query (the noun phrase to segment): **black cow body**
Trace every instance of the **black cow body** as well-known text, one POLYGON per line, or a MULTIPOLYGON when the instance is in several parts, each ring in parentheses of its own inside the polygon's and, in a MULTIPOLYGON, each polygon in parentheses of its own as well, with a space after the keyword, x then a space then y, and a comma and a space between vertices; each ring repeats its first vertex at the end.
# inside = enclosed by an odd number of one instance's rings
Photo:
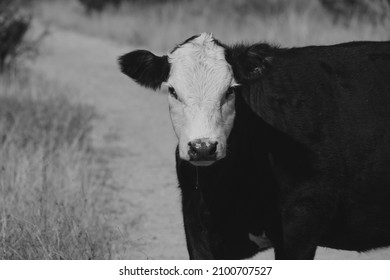
MULTIPOLYGON (((338 249, 362 251, 390 245, 390 43, 357 42, 332 46, 289 49, 278 49, 260 45, 255 49, 264 59, 270 56, 267 68, 262 70, 261 77, 252 79, 240 78, 240 73, 234 72, 237 78, 242 84, 236 103, 237 116, 230 138, 230 155, 210 167, 198 168, 199 189, 196 189, 196 167, 177 158, 177 172, 183 196, 183 212, 189 253, 191 258, 246 258, 257 252, 258 248, 248 238, 248 232, 260 233, 264 230, 267 236, 272 241, 277 259, 309 259, 314 257, 317 246, 324 246, 338 249), (249 112, 248 104, 257 115, 249 112)), ((238 46, 233 49, 227 49, 227 56, 239 53, 244 46, 238 46)))
POLYGON ((197 167, 182 159, 176 153, 177 173, 182 194, 183 212, 188 251, 191 259, 228 259, 247 258, 258 252, 258 246, 249 239, 249 233, 260 236, 264 231, 265 221, 277 219, 271 215, 277 212, 271 210, 276 201, 270 202, 276 196, 270 176, 258 176, 262 174, 269 174, 268 156, 263 148, 265 144, 262 138, 261 130, 255 128, 260 126, 261 122, 239 95, 236 101, 236 116, 234 126, 228 141, 229 153, 227 157, 208 167, 197 167))
MULTIPOLYGON (((182 197, 183 215, 188 249, 191 259, 226 259, 247 258, 268 247, 265 237, 256 243, 250 236, 266 235, 275 249, 275 259, 313 259, 318 245, 338 249, 362 251, 390 245, 390 42, 355 42, 336 45, 283 49, 264 44, 227 46, 215 40, 215 44, 223 48, 227 64, 232 69, 235 81, 241 85, 235 93, 235 120, 227 141, 227 152, 225 157, 208 166, 196 166, 176 155, 177 171, 182 197)), ((155 89, 168 79, 171 72, 170 58, 166 56, 159 57, 147 51, 140 50, 126 54, 119 59, 122 71, 143 86, 155 89)), ((190 44, 196 35, 182 44, 190 44)), ((201 52, 203 45, 196 45, 201 52)), ((225 102, 221 96, 221 104, 225 102)))

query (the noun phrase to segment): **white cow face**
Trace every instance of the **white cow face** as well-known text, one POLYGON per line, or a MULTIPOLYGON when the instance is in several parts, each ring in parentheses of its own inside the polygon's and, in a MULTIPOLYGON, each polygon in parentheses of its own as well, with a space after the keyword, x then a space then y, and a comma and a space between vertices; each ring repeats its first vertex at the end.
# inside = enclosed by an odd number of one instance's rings
POLYGON ((235 101, 234 88, 237 84, 234 79, 231 67, 225 59, 225 49, 214 40, 211 34, 204 33, 181 45, 168 55, 168 60, 170 64, 170 72, 166 84, 169 90, 169 108, 174 129, 179 141, 179 153, 181 158, 189 161, 195 165, 210 165, 216 160, 226 157, 226 142, 232 128, 235 115, 235 101))
MULTIPOLYGON (((179 141, 179 153, 181 158, 189 161, 195 165, 209 165, 216 161, 225 157, 227 148, 227 139, 232 128, 235 115, 235 99, 234 88, 238 85, 233 77, 232 64, 227 62, 225 53, 228 49, 214 39, 211 34, 204 33, 200 35, 192 37, 165 56, 157 56, 147 50, 138 50, 125 54, 119 58, 120 70, 141 85, 154 89, 159 88, 162 84, 167 86, 169 90, 169 108, 174 129, 179 141)), ((244 56, 240 53, 234 53, 232 57, 239 57, 232 63, 243 62, 250 52, 245 49, 244 56)), ((238 64, 235 70, 247 69, 250 64, 245 62, 245 67, 238 64)))

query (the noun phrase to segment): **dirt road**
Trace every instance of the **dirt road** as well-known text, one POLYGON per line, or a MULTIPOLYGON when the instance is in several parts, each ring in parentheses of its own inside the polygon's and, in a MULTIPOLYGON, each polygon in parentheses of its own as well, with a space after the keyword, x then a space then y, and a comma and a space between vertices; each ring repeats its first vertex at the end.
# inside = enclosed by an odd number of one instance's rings
MULTIPOLYGON (((123 236, 114 251, 114 259, 188 259, 185 243, 180 206, 180 197, 174 169, 174 152, 176 141, 169 119, 166 95, 151 92, 141 88, 120 73, 116 64, 116 57, 132 49, 103 39, 90 37, 70 31, 53 29, 43 44, 41 54, 33 65, 33 69, 48 78, 76 90, 79 94, 78 99, 83 102, 94 106, 102 117, 95 123, 94 136, 95 145, 105 150, 110 156, 110 163, 116 183, 121 187, 116 197, 117 213, 106 216, 123 236)), ((362 254, 325 249, 320 249, 316 257, 328 259, 346 258, 353 259, 390 258, 390 250, 380 250, 362 254)), ((270 251, 257 255, 257 258, 273 258, 273 253, 270 251)))

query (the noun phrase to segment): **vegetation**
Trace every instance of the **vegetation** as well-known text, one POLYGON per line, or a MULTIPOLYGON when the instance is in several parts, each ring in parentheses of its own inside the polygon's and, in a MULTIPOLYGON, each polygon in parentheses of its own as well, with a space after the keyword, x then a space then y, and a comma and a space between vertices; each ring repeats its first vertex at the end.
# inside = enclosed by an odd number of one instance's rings
MULTIPOLYGON (((319 0, 320 4, 337 19, 341 18, 345 18, 349 19, 354 16, 365 17, 371 20, 382 20, 388 16, 390 5, 390 0, 319 0)), ((237 12, 242 14, 244 13, 253 12, 264 15, 273 15, 282 13, 293 8, 304 9, 308 1, 302 0, 289 1, 287 0, 264 0, 260 1, 256 0, 239 0, 237 1, 229 1, 229 5, 237 12)), ((101 12, 109 7, 119 8, 122 4, 147 6, 145 5, 165 4, 175 2, 176 5, 179 0, 78 0, 88 14, 95 12, 101 13, 101 12)), ((223 5, 224 1, 218 0, 213 0, 214 3, 220 6, 223 5)), ((189 2, 192 0, 183 0, 180 2, 189 2)))
POLYGON ((348 22, 351 18, 356 17, 360 20, 366 21, 370 22, 374 24, 383 24, 387 20, 389 20, 390 12, 390 0, 327 0, 320 0, 320 2, 324 8, 326 10, 330 13, 334 20, 335 21, 341 21, 348 22))
POLYGON ((22 11, 22 3, 25 7, 28 1, 0 0, 0 73, 8 70, 16 65, 16 61, 27 56, 35 54, 36 50, 36 46, 39 40, 30 41, 26 40, 26 34, 31 27, 32 18, 32 14, 25 9, 22 11))
POLYGON ((178 0, 143 0, 145 1, 139 0, 79 0, 80 3, 83 7, 85 12, 89 15, 93 14, 94 13, 101 13, 101 12, 109 7, 113 7, 117 9, 123 4, 132 4, 139 3, 137 4, 147 5, 159 3, 164 3, 176 1, 178 0))
POLYGON ((100 13, 101 12, 106 8, 109 6, 113 6, 117 8, 120 4, 121 4, 122 0, 79 0, 80 4, 84 7, 86 13, 89 14, 96 12, 100 13))
POLYGON ((115 235, 108 223, 103 217, 110 209, 106 199, 110 198, 111 192, 109 170, 99 162, 98 153, 92 149, 90 135, 95 114, 91 107, 73 104, 65 96, 71 94, 37 77, 33 78, 19 75, 19 77, 3 77, 0 81, 0 259, 100 259, 111 258, 111 250, 115 235))
MULTIPOLYGON (((257 1, 253 0, 219 0, 209 1, 205 0, 189 1, 124 1, 118 9, 105 9, 99 16, 85 17, 83 10, 78 1, 66 4, 59 2, 46 3, 40 7, 40 16, 45 23, 82 32, 94 36, 102 37, 128 44, 134 47, 145 47, 164 52, 172 48, 173 44, 178 43, 191 36, 203 32, 212 32, 216 37, 225 42, 232 43, 239 41, 267 41, 287 46, 299 46, 311 44, 328 44, 353 40, 385 40, 390 38, 390 19, 384 15, 380 21, 366 20, 354 12, 344 16, 335 16, 336 12, 332 12, 331 4, 323 5, 326 1, 296 0, 298 1, 278 0, 257 1)), ((384 3, 384 1, 378 0, 369 2, 384 3)), ((370 12, 370 19, 376 17, 370 12)))
POLYGON ((20 62, 26 58, 37 53, 37 47, 42 36, 34 40, 27 39, 28 32, 32 27, 31 0, 0 0, 0 229, 0 259, 110 259, 116 234, 104 216, 113 211, 108 201, 113 194, 110 173, 99 153, 91 144, 92 124, 96 116, 92 108, 71 102, 69 98, 72 92, 55 85, 20 68, 20 62))

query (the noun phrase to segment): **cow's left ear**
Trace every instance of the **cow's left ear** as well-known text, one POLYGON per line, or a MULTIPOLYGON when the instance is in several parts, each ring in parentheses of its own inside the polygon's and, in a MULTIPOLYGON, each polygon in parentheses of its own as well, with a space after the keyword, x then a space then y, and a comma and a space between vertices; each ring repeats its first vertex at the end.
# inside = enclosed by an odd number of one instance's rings
POLYGON ((166 81, 168 77, 170 69, 170 65, 167 56, 157 56, 150 52, 145 50, 136 50, 119 57, 118 62, 122 72, 144 87, 151 88, 155 90, 160 87, 162 83, 166 81))
POLYGON ((269 66, 272 58, 273 47, 267 44, 256 44, 252 45, 238 45, 231 47, 227 47, 225 55, 227 61, 232 67, 235 78, 237 82, 241 82, 250 80, 254 80, 260 78, 265 72, 269 66))

